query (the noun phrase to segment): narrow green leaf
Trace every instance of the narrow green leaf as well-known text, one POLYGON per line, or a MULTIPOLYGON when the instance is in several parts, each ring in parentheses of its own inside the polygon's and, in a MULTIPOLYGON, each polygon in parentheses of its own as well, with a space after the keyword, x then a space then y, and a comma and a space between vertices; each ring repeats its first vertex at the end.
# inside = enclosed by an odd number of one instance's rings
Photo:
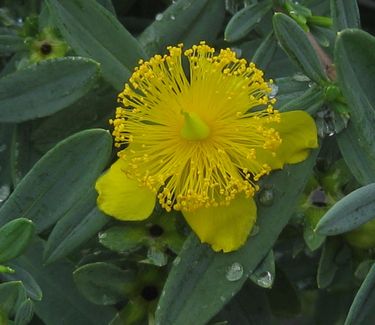
POLYGON ((123 226, 115 226, 108 229, 102 232, 99 236, 99 242, 104 246, 114 251, 121 253, 127 252, 131 252, 137 250, 143 244, 145 239, 148 236, 146 227, 136 227, 129 225, 123 226))
POLYGON ((14 314, 19 304, 26 299, 26 293, 24 287, 20 281, 14 281, 10 282, 0 283, 0 309, 8 315, 8 317, 12 317, 14 314))
POLYGON ((375 211, 375 182, 355 190, 336 203, 322 218, 317 225, 316 230, 319 234, 331 236, 347 232, 354 229, 372 219, 375 218, 374 209, 375 211))
POLYGON ((283 112, 297 110, 303 110, 311 114, 315 113, 320 109, 321 109, 325 101, 324 93, 320 87, 316 85, 312 85, 308 90, 288 102, 285 103, 278 109, 283 112))
POLYGON ((102 213, 96 208, 96 200, 97 194, 94 189, 90 189, 89 192, 84 195, 82 199, 77 202, 57 223, 50 234, 45 247, 44 258, 45 263, 50 263, 67 256, 97 233, 110 219, 102 213))
MULTIPOLYGON (((370 166, 370 174, 375 174, 375 168, 374 164, 375 154, 375 140, 374 136, 375 130, 375 93, 372 86, 374 81, 375 67, 373 63, 375 60, 375 37, 363 31, 357 30, 346 30, 339 33, 335 48, 335 63, 337 71, 339 84, 351 110, 350 111, 351 118, 350 122, 355 130, 356 139, 351 133, 348 137, 352 138, 359 148, 359 159, 364 160, 364 164, 370 166)), ((347 158, 344 154, 344 160, 354 160, 347 158)), ((351 146, 345 143, 342 145, 351 146)), ((361 166, 356 166, 357 170, 361 166)), ((375 179, 370 180, 375 182, 375 179)))
POLYGON ((11 267, 15 270, 15 273, 3 275, 2 277, 6 280, 9 281, 22 281, 22 282, 24 286, 28 297, 35 301, 39 301, 42 300, 43 296, 42 290, 38 284, 29 272, 22 268, 12 263, 9 263, 11 267))
POLYGON ((7 54, 18 51, 24 49, 25 49, 25 44, 23 38, 20 37, 16 35, 0 35, 0 54, 7 54))
POLYGON ((321 254, 317 274, 317 282, 318 288, 323 289, 327 288, 332 282, 335 276, 339 266, 335 262, 335 258, 338 253, 340 249, 340 242, 335 238, 326 241, 321 254))
POLYGON ((35 228, 34 224, 29 220, 24 218, 20 218, 9 222, 0 228, 0 263, 10 260, 22 254, 27 247, 33 237, 35 228))
POLYGON ((118 302, 125 300, 128 289, 134 285, 135 273, 129 270, 124 270, 112 264, 101 262, 96 263, 87 264, 74 271, 73 276, 78 288, 87 299, 93 303, 100 305, 112 305, 118 302))
POLYGON ((303 81, 303 82, 295 80, 293 77, 285 77, 283 78, 279 78, 274 81, 274 84, 278 87, 278 91, 276 95, 277 100, 275 106, 278 109, 288 103, 294 100, 305 93, 309 88, 309 81, 303 81))
POLYGON ((331 11, 331 15, 333 20, 333 24, 335 31, 340 31, 347 28, 360 28, 360 18, 358 5, 356 0, 331 0, 330 3, 331 11))
POLYGON ((11 159, 12 155, 11 156, 11 151, 13 136, 15 128, 15 125, 7 123, 3 123, 5 124, 0 124, 0 208, 7 199, 11 193, 12 189, 11 159))
POLYGON ((37 234, 49 227, 67 213, 74 203, 81 199, 88 189, 94 182, 104 168, 108 161, 112 150, 112 138, 108 132, 100 129, 92 129, 78 133, 61 142, 42 157, 22 180, 0 210, 0 224, 4 224, 9 221, 18 217, 26 217, 35 223, 37 234))
POLYGON ((159 323, 165 325, 175 325, 186 324, 186 319, 195 324, 204 324, 221 309, 224 304, 239 290, 248 277, 256 268, 271 249, 280 232, 284 228, 292 214, 311 171, 316 158, 316 152, 311 154, 311 157, 301 164, 285 167, 283 171, 275 172, 265 180, 265 184, 273 188, 274 196, 274 203, 270 206, 258 205, 258 220, 259 232, 250 238, 243 248, 230 254, 215 253, 206 245, 201 244, 193 233, 186 242, 179 256, 170 273, 165 286, 165 292, 162 296, 156 314, 156 318, 159 323), (236 277, 232 276, 232 270, 236 270, 236 277), (288 184, 287 189, 284 184, 288 184))
POLYGON ((280 13, 276 13, 273 18, 274 32, 282 47, 293 62, 297 64, 302 71, 312 80, 319 84, 324 84, 327 79, 320 61, 314 49, 303 30, 292 18, 280 13))
POLYGON ((106 129, 109 125, 108 120, 114 116, 117 94, 109 84, 103 81, 79 100, 63 110, 41 120, 39 120, 32 126, 30 137, 34 147, 39 151, 44 153, 50 149, 60 141, 71 135, 84 129, 94 128, 98 128, 102 127, 106 129))
POLYGON ((345 325, 368 324, 373 324, 375 319, 374 315, 375 303, 375 264, 374 264, 365 279, 355 297, 353 303, 350 308, 348 315, 345 321, 345 325))
POLYGON ((26 299, 19 307, 16 312, 15 319, 15 325, 25 325, 29 324, 34 315, 34 310, 33 303, 30 299, 26 299))
POLYGON ((19 70, 0 79, 0 122, 20 122, 50 115, 66 107, 74 102, 87 93, 96 81, 99 74, 99 66, 96 62, 89 59, 74 57, 67 57, 53 60, 46 60, 21 70, 19 70))
POLYGON ((111 13, 94 0, 66 0, 62 1, 54 0, 46 0, 49 9, 55 20, 57 25, 64 37, 73 49, 80 55, 90 57, 97 61, 101 64, 103 75, 117 90, 121 89, 124 83, 129 77, 133 68, 140 58, 144 58, 144 53, 137 41, 133 37, 111 13))
POLYGON ((184 43, 185 47, 187 48, 203 40, 209 43, 214 41, 221 28, 225 13, 224 2, 215 0, 181 0, 173 3, 162 13, 157 16, 155 21, 148 27, 144 31, 138 39, 148 54, 152 55, 156 53, 165 53, 166 46, 173 45, 180 43, 184 43))
POLYGON ((244 7, 244 8, 236 13, 230 20, 227 25, 225 29, 224 35, 224 39, 229 42, 234 42, 239 40, 245 37, 272 7, 272 1, 267 0, 244 7))
POLYGON ((46 324, 78 324, 87 325, 108 324, 110 320, 114 317, 116 311, 111 308, 94 305, 87 301, 78 291, 73 281, 72 275, 74 267, 71 263, 65 262, 57 262, 48 266, 43 266, 42 255, 44 248, 43 242, 40 240, 30 247, 28 251, 14 262, 16 266, 27 269, 43 290, 43 299, 34 304, 35 312, 42 321, 46 324))
POLYGON ((277 47, 277 43, 275 38, 273 32, 272 32, 268 34, 268 35, 262 42, 255 52, 251 60, 253 62, 262 70, 266 70, 272 59, 276 51, 277 47))
POLYGON ((218 325, 227 325, 231 324, 236 325, 256 325, 260 324, 265 325, 269 325, 273 324, 272 319, 272 315, 269 306, 265 290, 254 285, 247 281, 242 288, 234 298, 221 310, 219 314, 214 317, 209 324, 218 325))

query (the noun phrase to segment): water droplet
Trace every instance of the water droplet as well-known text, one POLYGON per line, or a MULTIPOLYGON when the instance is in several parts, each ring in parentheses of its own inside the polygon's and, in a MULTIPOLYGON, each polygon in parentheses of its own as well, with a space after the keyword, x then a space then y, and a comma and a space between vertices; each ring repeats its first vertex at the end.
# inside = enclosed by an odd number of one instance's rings
POLYGON ((259 201, 262 205, 266 206, 270 206, 273 204, 274 198, 274 193, 272 189, 262 189, 259 194, 259 201))
POLYGON ((99 239, 99 240, 104 239, 107 237, 107 233, 103 232, 104 233, 99 233, 99 237, 98 235, 99 239))
POLYGON ((102 298, 102 304, 105 305, 110 305, 115 303, 116 302, 113 298, 106 296, 108 295, 103 295, 102 298))
POLYGON ((268 288, 272 287, 273 282, 273 278, 270 272, 267 271, 260 274, 259 278, 257 280, 257 284, 260 286, 264 288, 268 288))
POLYGON ((307 76, 301 73, 297 73, 295 74, 294 74, 292 78, 296 81, 303 82, 309 82, 310 80, 307 76))
POLYGON ((8 145, 3 144, 1 145, 0 146, 0 152, 2 152, 6 150, 7 146, 8 145))
POLYGON ((168 262, 168 258, 166 254, 155 247, 151 247, 148 249, 147 256, 149 262, 155 265, 160 267, 166 265, 168 262))
POLYGON ((310 88, 315 84, 313 82, 309 82, 308 85, 309 89, 310 88))
POLYGON ((232 47, 231 50, 236 53, 236 57, 239 58, 241 58, 242 54, 242 49, 240 48, 232 47))
POLYGON ((260 229, 258 225, 254 225, 252 230, 250 234, 250 237, 252 237, 258 234, 260 229))
POLYGON ((161 21, 163 18, 163 14, 162 13, 158 13, 155 17, 156 22, 157 21, 161 21))
POLYGON ((243 275, 243 267, 240 263, 236 262, 227 268, 226 275, 227 280, 232 281, 236 281, 240 280, 243 275))
POLYGON ((2 185, 0 188, 0 203, 6 200, 10 194, 10 187, 7 185, 2 185))
POLYGON ((173 15, 170 16, 171 20, 175 20, 177 18, 173 15))

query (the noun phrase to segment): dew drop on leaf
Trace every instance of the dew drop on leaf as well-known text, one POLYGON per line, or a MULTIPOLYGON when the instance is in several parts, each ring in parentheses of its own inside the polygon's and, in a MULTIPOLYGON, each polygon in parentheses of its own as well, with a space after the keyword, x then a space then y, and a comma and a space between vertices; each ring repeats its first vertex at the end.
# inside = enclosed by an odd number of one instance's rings
POLYGON ((279 88, 277 85, 272 83, 273 84, 269 84, 269 85, 271 89, 271 91, 269 95, 269 98, 273 98, 277 95, 279 88))
POLYGON ((163 14, 162 13, 158 13, 155 17, 156 22, 157 21, 161 21, 163 18, 163 14))
POLYGON ((10 187, 7 185, 2 185, 0 188, 0 203, 7 199, 10 193, 10 187))
POLYGON ((250 234, 250 237, 252 237, 258 234, 259 232, 259 226, 255 225, 254 225, 252 230, 250 234))
POLYGON ((260 286, 264 288, 269 288, 271 287, 273 283, 273 279, 271 273, 267 271, 268 272, 262 272, 257 280, 257 284, 260 286))
POLYGON ((274 193, 272 189, 263 189, 259 194, 259 201, 262 205, 266 206, 270 206, 273 204, 274 198, 274 193))
POLYGON ((240 263, 236 262, 227 268, 226 275, 226 277, 228 281, 236 281, 240 280, 243 275, 243 267, 240 263))

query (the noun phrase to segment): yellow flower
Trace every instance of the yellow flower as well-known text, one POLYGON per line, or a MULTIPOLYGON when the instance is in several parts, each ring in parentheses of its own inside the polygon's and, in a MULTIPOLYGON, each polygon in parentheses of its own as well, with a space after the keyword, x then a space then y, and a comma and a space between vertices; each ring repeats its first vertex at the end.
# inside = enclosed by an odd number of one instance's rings
POLYGON ((107 214, 121 220, 144 220, 152 213, 156 197, 165 211, 180 210, 188 223, 202 241, 210 244, 215 251, 229 252, 237 249, 244 244, 256 220, 256 205, 253 198, 259 188, 256 182, 273 169, 282 168, 285 163, 298 163, 308 156, 309 149, 317 147, 317 134, 314 121, 307 113, 300 111, 280 113, 272 108, 275 100, 267 97, 271 90, 269 84, 263 80, 263 72, 244 59, 237 59, 235 53, 229 49, 222 50, 216 55, 214 49, 203 42, 183 52, 182 45, 168 48, 169 54, 162 56, 156 55, 146 62, 140 61, 132 76, 119 96, 121 107, 117 108, 113 133, 117 147, 128 146, 119 153, 119 158, 105 174, 97 181, 96 188, 99 194, 98 207, 107 214))

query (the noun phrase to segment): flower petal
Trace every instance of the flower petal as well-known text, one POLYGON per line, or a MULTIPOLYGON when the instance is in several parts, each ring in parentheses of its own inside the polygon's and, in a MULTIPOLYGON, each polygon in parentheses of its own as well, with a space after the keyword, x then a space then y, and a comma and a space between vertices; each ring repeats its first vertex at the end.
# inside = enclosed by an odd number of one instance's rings
POLYGON ((273 169, 280 169, 287 163, 292 164, 300 162, 304 160, 308 157, 310 149, 318 147, 317 132, 316 125, 312 117, 307 113, 303 111, 292 111, 290 112, 281 113, 281 118, 280 123, 276 123, 272 125, 279 133, 282 140, 282 143, 276 151, 276 155, 274 157, 269 151, 261 149, 257 149, 257 161, 268 164, 273 169))
POLYGON ((255 201, 251 198, 247 198, 243 195, 239 195, 226 206, 202 208, 191 212, 182 211, 186 220, 201 241, 211 245, 213 250, 228 252, 236 250, 246 242, 249 234, 253 227, 256 220, 256 206, 255 201))
POLYGON ((127 177, 124 171, 127 167, 127 163, 124 159, 120 158, 110 167, 110 169, 97 180, 95 188, 99 194, 97 201, 98 206, 100 210, 109 215, 118 219, 131 221, 136 220, 144 220, 150 216, 154 208, 156 195, 147 188, 139 186, 138 182, 127 177))

